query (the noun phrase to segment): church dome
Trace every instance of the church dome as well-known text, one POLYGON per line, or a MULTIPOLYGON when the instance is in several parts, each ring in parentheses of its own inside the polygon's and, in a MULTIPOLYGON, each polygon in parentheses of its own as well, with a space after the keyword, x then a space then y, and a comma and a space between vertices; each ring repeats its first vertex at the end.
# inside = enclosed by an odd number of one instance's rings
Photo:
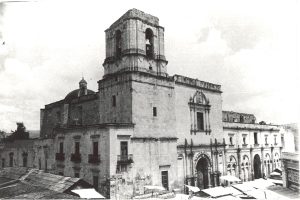
MULTIPOLYGON (((75 89, 77 90, 74 90, 66 95, 65 99, 64 100, 68 102, 72 101, 74 99, 78 98, 80 95, 80 89, 75 89)), ((86 95, 96 94, 95 93, 95 92, 91 90, 87 89, 87 93, 86 95)))

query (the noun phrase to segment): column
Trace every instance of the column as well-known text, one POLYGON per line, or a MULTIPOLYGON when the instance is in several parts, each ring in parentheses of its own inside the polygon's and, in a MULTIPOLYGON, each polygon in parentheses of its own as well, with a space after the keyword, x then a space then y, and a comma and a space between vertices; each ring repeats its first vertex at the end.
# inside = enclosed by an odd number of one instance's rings
POLYGON ((217 172, 215 172, 213 173, 214 181, 214 185, 212 186, 217 187, 217 172))
MULTIPOLYGON (((208 125, 209 131, 211 131, 210 124, 210 120, 209 113, 210 115, 210 110, 208 108, 208 125)), ((211 134, 211 132, 208 133, 211 134)))
POLYGON ((240 160, 241 162, 240 153, 241 150, 238 144, 237 152, 237 156, 238 164, 237 162, 238 167, 237 165, 238 169, 238 175, 241 180, 242 180, 241 175, 241 165, 240 160))
POLYGON ((262 159, 261 163, 262 167, 261 165, 262 174, 261 172, 263 178, 265 176, 264 169, 264 147, 261 147, 261 161, 262 159))
POLYGON ((194 106, 193 112, 194 116, 194 130, 197 130, 197 122, 196 111, 195 104, 194 106))
POLYGON ((224 150, 223 155, 223 164, 224 162, 223 167, 223 174, 226 175, 227 175, 227 152, 226 147, 225 138, 223 138, 223 143, 224 147, 223 145, 224 150))
POLYGON ((193 118, 192 109, 190 106, 190 115, 191 129, 191 135, 192 133, 193 128, 194 130, 193 123, 193 118))
POLYGON ((250 173, 249 180, 254 180, 254 174, 253 167, 254 169, 253 165, 254 167, 253 158, 253 149, 251 145, 250 150, 250 158, 249 169, 250 167, 249 171, 250 173))
POLYGON ((208 187, 211 188, 212 187, 211 182, 211 175, 212 177, 211 171, 211 167, 209 167, 208 170, 208 187))
POLYGON ((204 116, 205 128, 205 132, 207 135, 208 127, 208 118, 207 109, 204 109, 204 116))
POLYGON ((271 169, 273 172, 274 168, 274 163, 275 165, 274 158, 274 154, 273 156, 274 152, 274 148, 275 147, 271 146, 271 162, 270 160, 271 165, 271 169))
POLYGON ((211 159, 212 171, 214 171, 214 159, 213 156, 214 158, 213 152, 213 148, 212 150, 213 146, 212 147, 213 143, 212 145, 212 138, 210 142, 211 154, 211 159))

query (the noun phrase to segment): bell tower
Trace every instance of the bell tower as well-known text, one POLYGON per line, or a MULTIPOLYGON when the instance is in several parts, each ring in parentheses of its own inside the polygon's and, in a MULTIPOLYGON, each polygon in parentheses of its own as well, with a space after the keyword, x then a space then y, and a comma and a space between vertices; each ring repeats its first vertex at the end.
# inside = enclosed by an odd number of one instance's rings
POLYGON ((132 9, 127 12, 115 22, 105 31, 106 35, 106 58, 103 64, 104 70, 104 77, 107 77, 121 71, 140 71, 153 74, 159 76, 167 76, 167 61, 165 57, 164 46, 164 28, 159 25, 159 19, 151 15, 136 9, 132 9))

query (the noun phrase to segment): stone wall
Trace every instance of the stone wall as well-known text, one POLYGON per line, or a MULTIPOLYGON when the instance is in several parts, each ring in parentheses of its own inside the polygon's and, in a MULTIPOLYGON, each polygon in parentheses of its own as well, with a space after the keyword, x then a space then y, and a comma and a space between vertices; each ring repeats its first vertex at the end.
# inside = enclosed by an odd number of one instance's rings
POLYGON ((94 124, 98 123, 99 119, 98 107, 99 105, 96 93, 95 95, 85 96, 75 99, 71 102, 65 102, 64 100, 50 104, 46 105, 44 109, 41 109, 41 137, 54 137, 53 132, 55 127, 59 127, 63 126, 66 127, 72 125, 85 125, 94 124))
POLYGON ((10 161, 10 154, 12 155, 13 161, 13 166, 11 166, 12 167, 23 167, 23 156, 24 152, 26 156, 27 153, 27 164, 25 167, 34 167, 35 163, 34 164, 35 156, 35 152, 34 147, 36 140, 30 140, 18 140, 13 142, 9 142, 1 143, 0 149, 0 153, 1 163, 0 167, 10 167, 10 161))
POLYGON ((60 160, 56 159, 55 164, 55 173, 60 174, 67 176, 75 177, 75 173, 79 173, 79 177, 83 179, 89 183, 93 185, 93 176, 98 176, 98 186, 97 190, 104 195, 109 195, 109 186, 108 181, 110 173, 110 138, 108 129, 103 127, 95 126, 88 127, 81 127, 67 129, 63 129, 59 130, 57 135, 54 141, 54 149, 53 154, 59 153, 59 146, 62 141, 64 149, 64 160, 60 160), (89 155, 93 153, 93 142, 98 142, 98 153, 100 160, 100 162, 93 163, 89 162, 89 155), (79 142, 80 146, 80 150, 81 160, 71 160, 71 154, 75 154, 75 142, 79 142))
POLYGON ((103 79, 99 81, 99 102, 98 100, 99 107, 98 111, 99 115, 99 123, 132 123, 132 95, 131 97, 132 89, 130 79, 130 75, 126 74, 120 74, 113 77, 103 79), (116 104, 114 107, 113 103, 113 96, 115 96, 116 104))
POLYGON ((173 83, 166 79, 161 79, 152 76, 139 74, 134 74, 132 78, 133 79, 132 86, 132 114, 133 122, 135 125, 134 137, 152 137, 156 138, 161 137, 176 137, 176 131, 175 127, 176 122, 175 113, 175 95, 173 87, 173 83), (152 109, 156 109, 156 116, 154 116, 154 110, 152 109))
POLYGON ((184 144, 186 138, 189 143, 192 139, 195 145, 204 144, 210 144, 210 140, 217 139, 221 143, 223 139, 222 120, 222 102, 221 93, 190 86, 179 84, 175 84, 175 103, 174 107, 176 111, 176 129, 178 140, 178 144, 180 145, 184 144), (209 135, 203 131, 191 132, 192 121, 189 103, 190 98, 194 96, 197 91, 202 91, 205 96, 209 99, 210 108, 209 119, 204 119, 205 123, 209 123, 211 131, 209 135))

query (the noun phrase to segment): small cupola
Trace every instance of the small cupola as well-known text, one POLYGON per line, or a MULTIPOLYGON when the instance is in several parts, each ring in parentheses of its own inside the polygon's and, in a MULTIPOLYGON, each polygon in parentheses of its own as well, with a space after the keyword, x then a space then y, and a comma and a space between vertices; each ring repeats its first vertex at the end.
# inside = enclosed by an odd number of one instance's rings
POLYGON ((79 87, 80 91, 79 92, 79 96, 87 95, 87 83, 84 79, 83 76, 79 83, 79 87))

